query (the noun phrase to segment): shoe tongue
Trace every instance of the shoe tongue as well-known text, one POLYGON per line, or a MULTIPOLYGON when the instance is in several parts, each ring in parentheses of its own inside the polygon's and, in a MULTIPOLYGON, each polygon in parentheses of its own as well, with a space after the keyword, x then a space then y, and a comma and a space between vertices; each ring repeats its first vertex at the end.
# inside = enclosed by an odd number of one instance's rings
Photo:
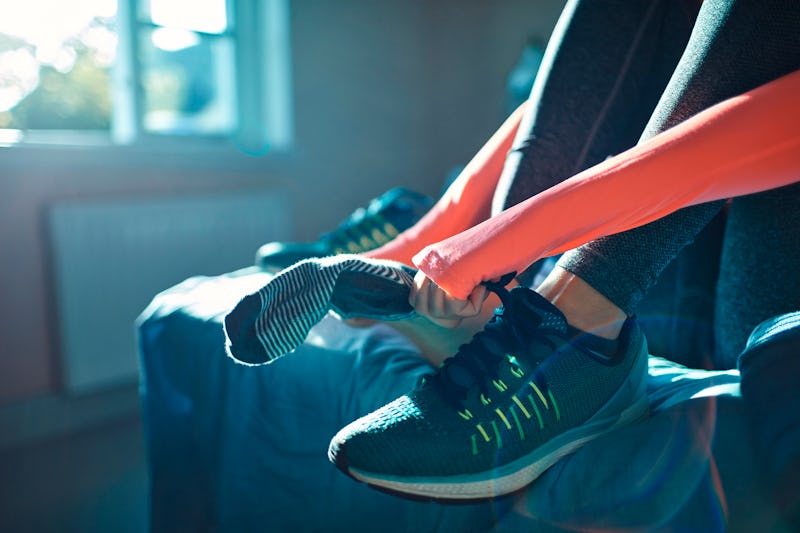
MULTIPOLYGON (((562 312, 547 300, 534 291, 523 287, 516 287, 510 291, 507 300, 507 306, 502 311, 502 321, 513 328, 522 339, 527 339, 526 333, 541 329, 550 329, 566 334, 567 330, 567 322, 562 312)), ((479 379, 457 359, 443 366, 441 371, 451 383, 465 389, 472 387, 479 379)), ((502 340, 494 335, 482 335, 479 342, 491 352, 499 355, 507 352, 516 341, 509 339, 502 340)), ((514 335, 510 329, 506 329, 506 335, 514 335)), ((493 328, 491 321, 486 329, 493 328)))
POLYGON ((504 320, 512 322, 519 332, 531 331, 536 328, 553 330, 566 334, 568 328, 566 319, 562 312, 549 301, 531 289, 520 287, 516 287, 509 292, 512 310, 504 312, 504 320))
POLYGON ((467 389, 476 383, 476 377, 463 366, 459 364, 449 364, 442 370, 446 375, 447 378, 454 384, 460 387, 467 389))

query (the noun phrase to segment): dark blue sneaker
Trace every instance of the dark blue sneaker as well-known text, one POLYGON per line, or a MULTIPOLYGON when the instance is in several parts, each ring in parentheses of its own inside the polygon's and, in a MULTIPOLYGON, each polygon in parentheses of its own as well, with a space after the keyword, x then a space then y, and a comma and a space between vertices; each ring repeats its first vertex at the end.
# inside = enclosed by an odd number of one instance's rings
POLYGON ((569 454, 588 441, 614 429, 645 417, 649 411, 645 388, 647 350, 645 338, 632 318, 625 322, 619 340, 620 350, 610 358, 579 346, 567 335, 567 322, 560 311, 534 291, 520 287, 509 290, 494 286, 504 303, 486 327, 441 366, 435 374, 424 377, 414 390, 342 429, 330 443, 329 457, 345 474, 384 491, 416 498, 439 500, 467 500, 491 498, 522 489, 563 456, 569 454))
POLYGON ((394 239, 397 235, 417 222, 432 206, 434 202, 430 197, 398 186, 390 190, 370 202, 366 208, 359 208, 337 227, 334 231, 322 234, 318 241, 302 243, 273 242, 262 245, 256 253, 256 265, 267 270, 279 271, 304 259, 315 257, 323 257, 345 253, 354 254, 372 250, 394 239))

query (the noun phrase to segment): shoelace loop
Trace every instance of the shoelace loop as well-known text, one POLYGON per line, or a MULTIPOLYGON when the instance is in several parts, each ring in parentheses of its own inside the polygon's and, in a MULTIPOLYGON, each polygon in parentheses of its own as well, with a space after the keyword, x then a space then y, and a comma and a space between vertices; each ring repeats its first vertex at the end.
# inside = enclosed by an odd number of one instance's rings
MULTIPOLYGON (((470 389, 477 387, 481 399, 490 397, 490 384, 501 383, 503 385, 493 387, 501 391, 507 388, 498 375, 501 363, 506 362, 510 365, 511 374, 518 378, 525 376, 514 357, 508 355, 519 350, 524 344, 524 338, 515 321, 506 316, 515 312, 516 303, 505 286, 512 280, 516 273, 509 273, 497 281, 490 281, 482 283, 500 298, 502 306, 496 309, 494 315, 487 325, 466 344, 462 345, 454 356, 445 360, 442 366, 435 374, 425 376, 425 380, 440 388, 444 397, 458 411, 462 410, 464 401, 470 389)), ((523 326, 529 330, 537 328, 538 324, 527 323, 523 326)))

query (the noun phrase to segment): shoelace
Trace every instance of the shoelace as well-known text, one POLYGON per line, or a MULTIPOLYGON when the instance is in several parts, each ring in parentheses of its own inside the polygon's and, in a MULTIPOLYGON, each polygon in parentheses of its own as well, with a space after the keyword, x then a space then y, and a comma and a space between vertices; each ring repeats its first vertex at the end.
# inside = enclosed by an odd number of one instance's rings
MULTIPOLYGON (((508 354, 516 352, 524 343, 524 336, 517 328, 516 322, 505 317, 506 313, 514 313, 516 304, 505 285, 514 277, 515 273, 505 275, 499 282, 483 282, 486 287, 499 296, 502 304, 484 328, 474 336, 470 342, 461 346, 455 356, 447 359, 435 374, 426 375, 423 379, 438 387, 455 409, 461 409, 462 403, 471 388, 477 386, 482 395, 488 394, 488 385, 493 379, 497 379, 501 363, 508 362, 512 367, 519 366, 510 359, 508 354)), ((538 324, 526 323, 525 328, 529 331, 536 328, 538 324)))

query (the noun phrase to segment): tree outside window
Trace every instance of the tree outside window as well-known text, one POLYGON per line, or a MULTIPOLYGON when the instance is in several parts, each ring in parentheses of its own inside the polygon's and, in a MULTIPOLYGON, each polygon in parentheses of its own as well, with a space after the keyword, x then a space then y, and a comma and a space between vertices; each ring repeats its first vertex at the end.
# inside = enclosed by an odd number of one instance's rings
POLYGON ((27 130, 41 129, 90 130, 106 130, 110 129, 111 113, 110 72, 115 58, 117 43, 115 27, 116 0, 91 0, 74 3, 57 0, 28 0, 24 2, 14 2, 14 7, 4 7, 0 22, 0 128, 27 130))
POLYGON ((288 0, 83 0, 74 3, 61 0, 29 0, 0 3, 0 131, 0 139, 8 138, 6 132, 60 143, 59 132, 80 131, 95 132, 121 144, 142 143, 152 136, 183 138, 212 137, 232 140, 241 151, 261 155, 274 145, 286 149, 292 137, 288 0))

